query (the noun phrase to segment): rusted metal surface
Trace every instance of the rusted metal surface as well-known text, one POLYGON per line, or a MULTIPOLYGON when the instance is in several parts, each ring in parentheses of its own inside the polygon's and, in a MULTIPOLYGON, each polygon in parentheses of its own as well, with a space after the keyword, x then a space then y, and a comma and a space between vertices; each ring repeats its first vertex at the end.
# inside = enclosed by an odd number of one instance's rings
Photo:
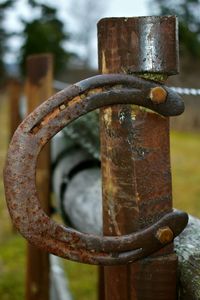
POLYGON ((145 107, 150 108, 164 115, 175 115, 181 113, 184 108, 183 102, 179 96, 162 85, 133 76, 125 75, 100 75, 80 82, 66 89, 51 97, 26 118, 18 128, 14 135, 10 145, 4 174, 4 178, 6 194, 9 210, 14 223, 17 228, 32 244, 57 255, 77 261, 94 264, 103 264, 107 265, 128 263, 145 256, 163 247, 163 245, 156 237, 158 230, 163 227, 169 226, 173 232, 174 237, 178 235, 187 224, 187 214, 180 212, 170 212, 151 226, 139 232, 119 237, 103 237, 84 234, 58 224, 49 218, 44 212, 39 202, 35 181, 35 178, 38 156, 41 150, 48 141, 59 131, 65 126, 80 116, 88 112, 97 108, 113 104, 126 103, 138 104, 145 107), (151 89, 158 86, 162 86, 167 92, 167 97, 165 102, 161 104, 154 104, 149 97, 151 89))
MULTIPOLYGON (((154 223, 172 210, 172 198, 169 147, 169 118, 154 113, 132 105, 118 105, 100 109, 101 135, 101 155, 103 190, 103 208, 104 234, 118 236, 143 229, 154 223)), ((157 81, 166 80, 168 75, 178 73, 178 59, 177 26, 175 17, 142 17, 140 18, 114 18, 102 19, 98 25, 99 53, 99 67, 101 73, 126 73, 131 74, 136 73, 143 77, 157 81)), ((151 257, 123 267, 105 267, 105 300, 156 300, 176 300, 176 280, 171 281, 172 275, 176 278, 177 259, 173 251, 172 243, 151 257)), ((165 99, 165 93, 160 87, 151 89, 150 98, 155 103, 162 103, 165 99)))
POLYGON ((124 18, 106 18, 99 21, 98 30, 99 52, 99 58, 100 68, 104 69, 104 73, 123 73, 131 74, 138 73, 143 74, 147 72, 149 73, 164 74, 168 75, 177 74, 179 67, 178 40, 177 21, 176 17, 172 16, 157 17, 155 16, 150 16, 146 17, 124 18), (106 36, 109 36, 109 40, 107 40, 107 49, 103 47, 106 36))

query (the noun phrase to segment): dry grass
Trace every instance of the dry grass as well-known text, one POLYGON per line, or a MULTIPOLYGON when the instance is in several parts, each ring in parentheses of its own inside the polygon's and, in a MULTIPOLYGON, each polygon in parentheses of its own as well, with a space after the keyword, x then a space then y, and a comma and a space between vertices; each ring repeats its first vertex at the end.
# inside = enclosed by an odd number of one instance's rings
POLYGON ((175 207, 186 211, 195 216, 200 217, 200 133, 182 133, 172 132, 171 137, 171 157, 172 171, 173 187, 174 205, 175 207))

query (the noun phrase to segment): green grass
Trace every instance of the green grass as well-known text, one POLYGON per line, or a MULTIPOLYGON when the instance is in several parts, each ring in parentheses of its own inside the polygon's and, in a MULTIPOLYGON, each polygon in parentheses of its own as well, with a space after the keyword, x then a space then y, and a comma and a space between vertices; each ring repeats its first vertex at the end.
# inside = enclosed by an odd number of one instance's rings
POLYGON ((200 133, 183 133, 171 132, 171 158, 173 186, 173 190, 174 206, 180 209, 185 210, 189 213, 195 216, 200 217, 200 133))
MULTIPOLYGON (((187 211, 192 214, 200 217, 200 134, 182 133, 178 133, 172 132, 171 137, 171 146, 173 185, 174 206, 187 211)), ((0 180, 0 300, 22 300, 24 296, 25 261, 25 243, 22 237, 13 232, 4 199, 3 186, 2 180, 0 180)), ((70 280, 69 285, 75 300, 96 300, 97 272, 96 267, 79 264, 72 262, 64 261, 64 267, 70 280)), ((5 99, 0 100, 0 161, 0 168, 2 171, 8 142, 8 106, 5 99)))
POLYGON ((25 262, 25 243, 23 239, 17 235, 10 234, 5 240, 1 240, 0 263, 0 300, 18 300, 24 298, 24 294, 25 262))
POLYGON ((74 300, 93 300, 97 299, 97 267, 83 264, 76 263, 71 261, 66 261, 65 259, 64 263, 64 267, 69 278, 70 279, 69 284, 70 289, 74 300))

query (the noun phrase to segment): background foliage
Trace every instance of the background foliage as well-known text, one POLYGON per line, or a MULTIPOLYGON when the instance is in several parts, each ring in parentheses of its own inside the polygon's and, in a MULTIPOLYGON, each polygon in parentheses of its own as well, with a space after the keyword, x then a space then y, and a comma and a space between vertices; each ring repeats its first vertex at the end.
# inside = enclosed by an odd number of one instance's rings
POLYGON ((199 18, 200 10, 200 0, 176 0, 178 1, 171 0, 165 1, 167 0, 154 0, 150 2, 153 4, 153 10, 156 8, 158 11, 158 15, 177 15, 179 22, 179 33, 181 50, 181 54, 185 55, 186 54, 192 57, 200 58, 200 16, 199 18))
POLYGON ((10 35, 7 31, 4 25, 4 22, 7 9, 11 8, 14 2, 14 0, 8 0, 0 3, 0 81, 1 83, 1 79, 5 76, 5 71, 4 56, 6 52, 7 50, 8 52, 8 47, 7 42, 10 35))
POLYGON ((43 53, 52 53, 54 57, 54 66, 55 74, 57 74, 67 67, 69 61, 73 54, 69 52, 64 48, 63 43, 69 40, 70 34, 64 30, 64 25, 62 21, 58 19, 57 14, 57 9, 43 4, 38 4, 34 1, 29 1, 31 9, 40 9, 40 16, 36 18, 31 21, 27 21, 23 20, 24 28, 23 32, 21 34, 24 38, 23 44, 20 50, 20 64, 23 74, 25 71, 25 64, 27 56, 32 54, 43 53))

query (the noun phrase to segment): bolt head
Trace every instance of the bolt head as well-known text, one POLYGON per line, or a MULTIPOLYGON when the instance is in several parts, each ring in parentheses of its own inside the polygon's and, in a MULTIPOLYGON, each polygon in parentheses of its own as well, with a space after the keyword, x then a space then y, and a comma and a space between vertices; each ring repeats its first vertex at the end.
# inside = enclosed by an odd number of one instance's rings
POLYGON ((162 244, 166 244, 172 241, 174 236, 173 232, 170 227, 166 226, 165 227, 159 228, 157 232, 156 233, 156 237, 162 244))
POLYGON ((149 95, 152 102, 156 103, 157 104, 164 103, 166 101, 167 97, 167 92, 164 88, 160 87, 155 87, 150 90, 150 95, 149 95))

